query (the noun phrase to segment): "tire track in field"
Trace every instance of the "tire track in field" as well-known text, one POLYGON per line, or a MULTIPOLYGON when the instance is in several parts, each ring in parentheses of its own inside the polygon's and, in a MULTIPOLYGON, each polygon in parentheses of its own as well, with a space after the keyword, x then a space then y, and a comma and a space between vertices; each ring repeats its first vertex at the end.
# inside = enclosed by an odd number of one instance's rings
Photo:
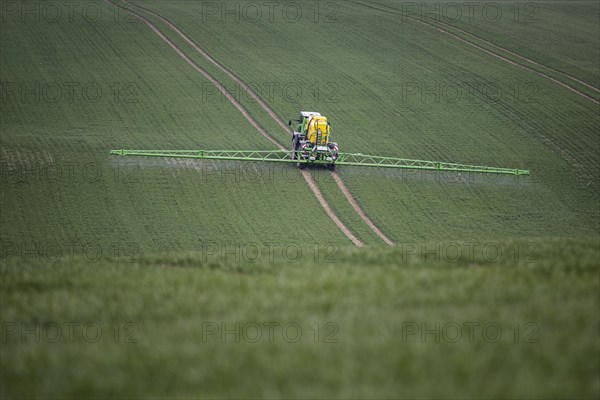
POLYGON ((341 178, 337 173, 332 173, 332 176, 338 186, 355 211, 374 233, 376 233, 387 245, 393 246, 394 242, 387 237, 368 217, 364 212, 358 203, 351 194, 349 190, 346 186, 344 182, 341 178))
MULTIPOLYGON (((218 68, 244 89, 252 98, 256 100, 275 122, 281 126, 288 134, 292 133, 289 127, 265 101, 248 85, 240 78, 218 61, 202 48, 187 34, 179 27, 169 19, 154 11, 138 5, 126 0, 121 0, 125 3, 143 10, 157 17, 174 31, 185 41, 201 55, 218 68)), ((366 214, 344 183, 341 177, 335 171, 330 171, 331 175, 344 196, 358 215, 377 236, 390 246, 395 243, 381 231, 366 214)), ((281 145, 276 145, 281 149, 281 145)))
POLYGON ((149 9, 130 2, 127 0, 122 0, 123 2, 152 14, 158 18, 173 30, 197 52, 236 82, 254 99, 255 99, 270 116, 276 122, 287 132, 291 134, 289 126, 282 120, 279 117, 272 108, 241 79, 202 48, 187 34, 170 20, 155 11, 149 9))
MULTIPOLYGON (((379 7, 362 3, 357 1, 349 0, 351 2, 369 8, 387 13, 391 13, 404 16, 424 25, 435 28, 439 31, 448 35, 462 42, 497 58, 503 61, 530 71, 559 85, 591 101, 596 104, 600 104, 600 101, 575 88, 568 84, 526 65, 521 64, 507 58, 495 52, 482 47, 443 28, 438 25, 426 22, 411 16, 406 16, 400 11, 394 8, 387 6, 378 4, 379 7), (384 9, 380 7, 386 7, 389 9, 384 9)), ((552 68, 544 64, 538 63, 508 49, 488 41, 474 34, 441 21, 436 21, 441 24, 451 27, 465 34, 476 38, 496 48, 511 54, 533 64, 558 72, 564 76, 590 88, 599 93, 600 89, 593 86, 572 76, 552 68)))
POLYGON ((600 89, 576 77, 542 63, 537 62, 520 54, 505 47, 496 44, 478 35, 460 28, 454 26, 448 23, 442 21, 438 21, 439 23, 457 30, 469 36, 476 38, 489 45, 495 48, 506 52, 522 60, 535 65, 548 69, 557 73, 580 84, 589 88, 596 92, 600 93, 600 89))
MULTIPOLYGON (((191 66, 217 87, 226 97, 242 114, 246 120, 252 124, 262 135, 280 149, 285 150, 285 148, 266 131, 231 94, 227 91, 225 87, 221 84, 206 71, 198 65, 192 60, 170 39, 156 26, 145 17, 137 13, 109 0, 104 1, 114 6, 123 9, 142 21, 164 41, 182 58, 191 66)), ((352 233, 350 229, 340 220, 326 200, 308 170, 303 170, 302 175, 321 206, 336 225, 355 246, 360 247, 364 246, 364 243, 352 233)))
MULTIPOLYGON (((468 36, 474 37, 495 48, 506 52, 529 63, 548 69, 589 88, 596 92, 600 93, 600 89, 576 77, 557 69, 535 61, 505 47, 496 44, 478 35, 443 21, 435 21, 438 23, 457 30, 468 36)), ((387 7, 394 10, 403 15, 401 11, 396 8, 380 4, 380 6, 387 7)), ((409 17, 415 19, 417 18, 411 17, 409 17)))

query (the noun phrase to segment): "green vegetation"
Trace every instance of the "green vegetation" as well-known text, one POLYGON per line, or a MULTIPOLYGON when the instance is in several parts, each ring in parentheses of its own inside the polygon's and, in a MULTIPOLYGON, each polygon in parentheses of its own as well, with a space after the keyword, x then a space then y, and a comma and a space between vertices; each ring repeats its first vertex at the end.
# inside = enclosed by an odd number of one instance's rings
POLYGON ((599 288, 597 240, 548 240, 463 243, 407 243, 393 248, 367 249, 321 249, 317 263, 308 247, 296 262, 291 262, 274 246, 273 262, 235 261, 234 254, 225 261, 219 251, 137 258, 137 264, 115 263, 113 258, 92 263, 81 258, 41 264, 19 258, 2 265, 3 395, 23 397, 103 397, 107 396, 194 397, 271 397, 275 398, 338 397, 400 398, 427 397, 478 397, 595 398, 599 392, 598 362, 599 288), (55 342, 58 330, 64 335, 55 342))
MULTIPOLYGON (((341 151, 527 169, 531 176, 504 176, 340 167, 338 173, 368 216, 397 245, 387 248, 353 210, 325 168, 310 172, 337 215, 369 247, 356 249, 326 214, 294 166, 197 160, 109 157, 109 149, 269 149, 273 148, 212 85, 145 24, 103 1, 91 1, 70 18, 66 7, 55 22, 46 2, 36 2, 23 18, 20 2, 0 2, 0 319, 1 323, 0 396, 10 398, 198 397, 373 398, 598 398, 600 394, 600 218, 598 180, 600 153, 598 104, 544 77, 493 56, 447 33, 453 33, 489 50, 488 40, 542 64, 533 68, 565 83, 555 68, 598 87, 598 2, 537 2, 536 24, 480 20, 432 26, 401 17, 402 3, 388 1, 300 2, 302 17, 282 13, 283 3, 272 12, 261 2, 144 1, 139 4, 167 16, 226 67, 253 86, 283 121, 296 117, 300 108, 327 114, 341 151), (261 7, 261 17, 250 20, 255 6, 261 7)), ((147 17, 192 60, 226 86, 255 119, 286 147, 290 138, 254 100, 150 12, 122 3, 147 17)), ((577 89, 597 99, 597 91, 577 85, 577 89)), ((498 52, 513 62, 517 58, 503 50, 498 52)))
POLYGON ((497 2, 482 2, 477 5, 472 4, 470 9, 466 3, 461 4, 460 10, 450 2, 439 2, 436 9, 429 4, 429 9, 424 7, 419 8, 408 2, 404 4, 387 0, 376 2, 405 13, 407 17, 424 18, 429 10, 429 22, 442 22, 460 28, 527 57, 539 63, 572 75, 589 83, 598 88, 600 84, 600 75, 598 69, 598 60, 600 56, 600 49, 598 45, 598 26, 595 22, 600 16, 600 3, 593 1, 554 1, 516 2, 509 1, 497 2))

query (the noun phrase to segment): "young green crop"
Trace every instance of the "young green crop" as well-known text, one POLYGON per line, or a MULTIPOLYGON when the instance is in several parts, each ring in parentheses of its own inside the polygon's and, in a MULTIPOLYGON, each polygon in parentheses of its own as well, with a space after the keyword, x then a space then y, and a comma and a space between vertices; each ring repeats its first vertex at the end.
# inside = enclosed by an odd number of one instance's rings
POLYGON ((599 394, 598 328, 600 312, 597 300, 599 285, 597 240, 547 239, 479 242, 407 242, 392 248, 324 248, 315 262, 314 252, 305 247, 305 256, 292 262, 275 249, 273 261, 224 258, 221 254, 181 253, 92 261, 82 258, 37 263, 30 259, 9 259, 1 265, 2 321, 2 395, 8 397, 183 397, 388 398, 408 397, 477 398, 567 397, 596 398, 599 394))

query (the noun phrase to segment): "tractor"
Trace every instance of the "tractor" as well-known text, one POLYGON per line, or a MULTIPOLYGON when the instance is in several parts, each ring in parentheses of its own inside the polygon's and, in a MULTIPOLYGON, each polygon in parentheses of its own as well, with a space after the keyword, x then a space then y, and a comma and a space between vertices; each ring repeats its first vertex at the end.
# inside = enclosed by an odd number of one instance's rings
POLYGON ((301 111, 300 118, 294 121, 290 120, 288 124, 291 128, 293 122, 297 123, 292 136, 292 143, 291 160, 298 160, 297 166, 303 170, 309 163, 320 164, 326 164, 329 170, 335 171, 335 163, 338 158, 339 152, 337 143, 331 142, 330 126, 326 117, 317 112, 301 111))

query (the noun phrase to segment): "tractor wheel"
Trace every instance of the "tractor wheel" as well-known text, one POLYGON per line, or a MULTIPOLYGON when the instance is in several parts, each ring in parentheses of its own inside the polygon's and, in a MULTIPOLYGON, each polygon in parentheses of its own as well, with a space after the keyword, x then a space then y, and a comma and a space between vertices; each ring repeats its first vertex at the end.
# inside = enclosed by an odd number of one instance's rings
POLYGON ((303 163, 298 162, 300 163, 297 163, 297 167, 302 170, 306 169, 307 167, 307 163, 301 162, 303 163))
POLYGON ((336 166, 333 162, 332 164, 328 164, 327 167, 329 171, 334 172, 335 172, 336 168, 336 166))

